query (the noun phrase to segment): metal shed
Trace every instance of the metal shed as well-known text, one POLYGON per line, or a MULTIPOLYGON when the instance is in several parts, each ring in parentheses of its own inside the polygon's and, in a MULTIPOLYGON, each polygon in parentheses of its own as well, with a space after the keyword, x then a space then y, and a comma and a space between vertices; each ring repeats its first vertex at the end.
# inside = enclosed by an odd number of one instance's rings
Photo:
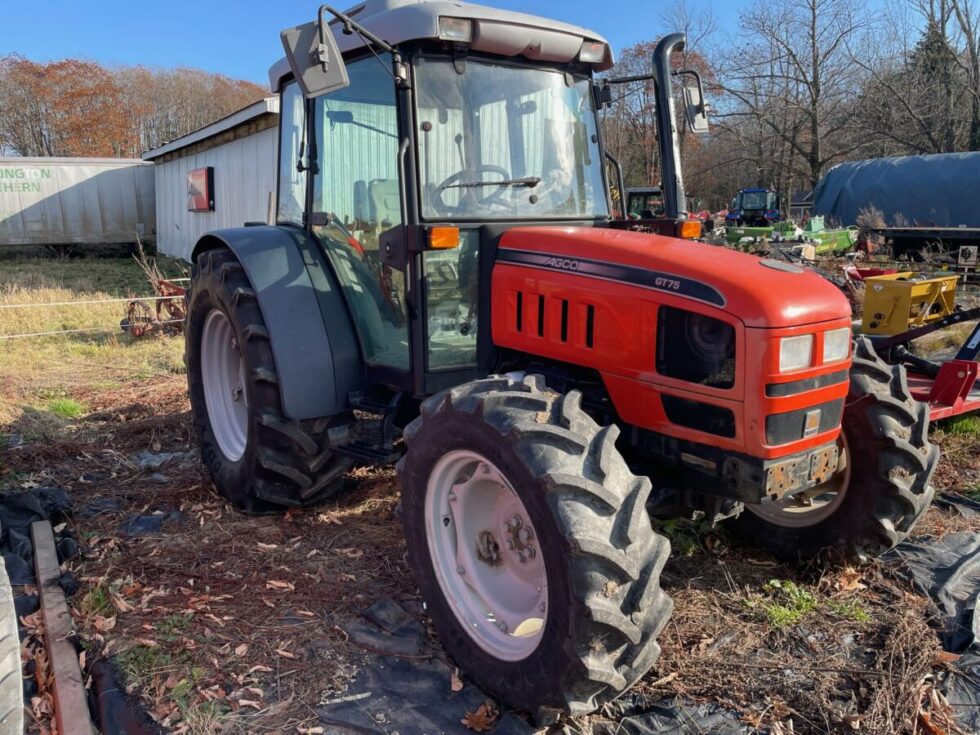
POLYGON ((197 239, 206 232, 220 228, 240 226, 249 221, 267 221, 276 185, 279 97, 268 97, 207 126, 145 153, 142 159, 155 163, 157 240, 157 249, 168 255, 188 259, 197 239))
POLYGON ((152 241, 155 231, 154 200, 154 178, 152 166, 137 159, 30 157, 0 157, 0 245, 69 245, 134 243, 137 236, 152 241))

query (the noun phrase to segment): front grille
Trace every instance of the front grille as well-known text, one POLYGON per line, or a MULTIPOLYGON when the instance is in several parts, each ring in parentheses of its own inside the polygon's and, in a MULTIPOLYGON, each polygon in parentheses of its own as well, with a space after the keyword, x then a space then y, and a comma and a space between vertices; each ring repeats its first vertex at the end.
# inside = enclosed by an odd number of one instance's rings
POLYGON ((711 387, 726 389, 733 387, 735 376, 735 330, 731 325, 712 317, 669 306, 660 306, 658 316, 656 365, 657 373, 665 376, 711 387))
POLYGON ((836 372, 821 375, 810 378, 784 383, 774 383, 766 385, 766 397, 785 397, 845 382, 848 378, 848 370, 841 370, 836 372))
POLYGON ((823 433, 834 429, 840 422, 845 400, 845 398, 785 413, 769 415, 766 419, 766 441, 769 446, 777 446, 790 443, 804 438, 806 414, 818 408, 821 412, 818 429, 812 435, 823 433))
POLYGON ((671 423, 718 436, 730 438, 735 436, 735 417, 732 411, 723 407, 683 398, 667 394, 662 394, 661 399, 666 416, 671 423))

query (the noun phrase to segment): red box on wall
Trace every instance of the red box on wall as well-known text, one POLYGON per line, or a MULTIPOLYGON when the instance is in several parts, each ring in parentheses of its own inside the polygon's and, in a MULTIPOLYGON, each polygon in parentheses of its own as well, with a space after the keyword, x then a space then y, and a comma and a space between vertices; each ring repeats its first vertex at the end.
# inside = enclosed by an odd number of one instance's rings
POLYGON ((214 167, 206 167, 189 171, 187 175, 187 210, 194 212, 205 212, 214 211, 215 207, 214 196, 214 167))

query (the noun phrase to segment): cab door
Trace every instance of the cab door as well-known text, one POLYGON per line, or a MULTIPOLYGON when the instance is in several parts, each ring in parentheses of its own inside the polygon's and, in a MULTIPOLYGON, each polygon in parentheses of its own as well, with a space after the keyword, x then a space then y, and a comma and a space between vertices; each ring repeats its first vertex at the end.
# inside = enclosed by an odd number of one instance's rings
POLYGON ((398 160, 399 132, 395 85, 386 61, 381 63, 373 56, 347 64, 350 86, 315 99, 312 111, 312 131, 315 165, 311 210, 307 223, 324 249, 338 278, 360 341, 362 355, 369 369, 409 373, 411 360, 405 272, 381 260, 380 244, 393 230, 401 231, 404 218, 398 160))

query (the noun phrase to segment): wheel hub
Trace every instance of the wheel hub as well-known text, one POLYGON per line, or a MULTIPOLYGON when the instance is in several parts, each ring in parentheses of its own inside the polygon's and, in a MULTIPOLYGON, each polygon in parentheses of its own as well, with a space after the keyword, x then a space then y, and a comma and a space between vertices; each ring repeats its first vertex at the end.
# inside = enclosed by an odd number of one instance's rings
POLYGON ((544 560, 536 547, 537 533, 522 501, 499 469, 479 454, 457 449, 437 461, 429 479, 426 495, 426 528, 429 550, 438 583, 445 599, 474 642, 496 658, 511 661, 523 660, 535 650, 543 635, 548 604, 548 583, 544 560))
POLYGON ((248 402, 245 387, 245 364, 233 326, 225 314, 220 309, 213 309, 206 318, 201 335, 201 372, 209 423, 219 449, 232 462, 237 461, 244 455, 248 437, 248 402))
POLYGON ((533 527, 526 523, 521 515, 516 515, 506 522, 507 540, 507 548, 515 553, 520 563, 525 564, 536 556, 536 550, 532 542, 535 537, 533 527))

